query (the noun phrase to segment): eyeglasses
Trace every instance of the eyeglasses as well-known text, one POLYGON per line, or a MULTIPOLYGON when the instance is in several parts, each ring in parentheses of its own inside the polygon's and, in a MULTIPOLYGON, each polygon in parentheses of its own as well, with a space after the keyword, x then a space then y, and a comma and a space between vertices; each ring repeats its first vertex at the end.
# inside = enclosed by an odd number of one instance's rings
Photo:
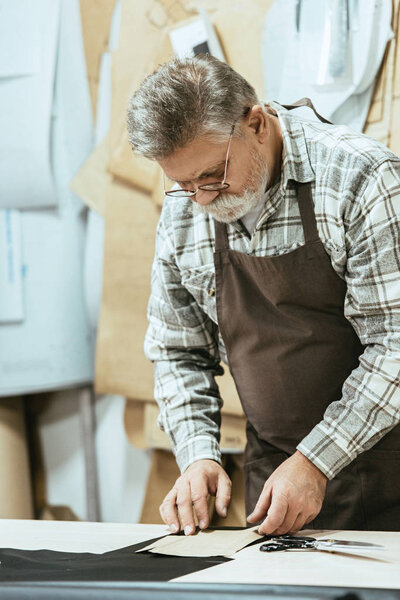
POLYGON ((218 182, 213 182, 206 184, 199 185, 196 190, 188 190, 178 189, 166 191, 165 188, 165 175, 163 171, 163 181, 164 195, 176 197, 191 197, 195 196, 198 190, 211 191, 221 191, 226 189, 230 187, 230 184, 226 182, 226 178, 228 162, 230 147, 233 134, 237 120, 232 126, 228 144, 225 163, 224 176, 222 181, 218 182))

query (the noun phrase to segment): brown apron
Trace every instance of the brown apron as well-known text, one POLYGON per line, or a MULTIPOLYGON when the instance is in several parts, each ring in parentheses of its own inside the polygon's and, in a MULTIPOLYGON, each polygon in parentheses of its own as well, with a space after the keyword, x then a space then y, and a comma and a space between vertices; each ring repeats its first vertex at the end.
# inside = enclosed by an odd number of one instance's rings
MULTIPOLYGON (((299 443, 322 418, 328 405, 341 399, 343 382, 359 364, 359 357, 364 348, 350 323, 344 316, 345 283, 334 270, 318 234, 310 183, 296 184, 297 196, 306 244, 286 254, 266 257, 252 256, 229 249, 226 225, 215 221, 215 249, 216 295, 219 330, 226 347, 228 362, 248 421, 245 460, 246 514, 253 510, 265 482, 275 469, 294 452, 299 443)), ((400 530, 400 425, 396 427, 370 450, 363 453, 328 483, 322 510, 311 526, 318 529, 343 529, 400 530)))

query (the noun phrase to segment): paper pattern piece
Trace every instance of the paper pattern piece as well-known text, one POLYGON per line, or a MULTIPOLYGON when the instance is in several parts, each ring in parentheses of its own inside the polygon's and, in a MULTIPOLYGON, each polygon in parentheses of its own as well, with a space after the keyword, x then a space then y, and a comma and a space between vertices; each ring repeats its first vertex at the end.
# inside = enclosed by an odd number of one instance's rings
POLYGON ((285 103, 290 103, 304 96, 310 97, 320 114, 337 124, 346 124, 358 131, 362 131, 368 112, 374 87, 374 83, 388 42, 393 36, 391 29, 392 0, 366 0, 356 8, 351 4, 347 46, 346 77, 323 78, 324 85, 320 85, 321 81, 321 63, 315 57, 324 56, 327 70, 336 44, 329 45, 326 34, 330 32, 328 27, 324 29, 324 22, 329 24, 329 13, 330 3, 317 0, 303 0, 301 4, 300 25, 298 33, 296 29, 296 0, 277 0, 266 17, 263 34, 263 58, 266 95, 270 99, 285 103))
POLYGON ((18 211, 6 210, 0 210, 0 319, 0 323, 9 323, 22 321, 24 317, 22 283, 22 260, 21 256, 22 248, 20 215, 18 211))
POLYGON ((53 180, 51 148, 52 114, 56 56, 59 26, 60 0, 22 0, 15 3, 9 0, 0 0, 0 82, 1 88, 0 109, 0 208, 30 208, 56 206, 57 198, 53 180), (22 22, 22 30, 18 27, 22 22))
POLYGON ((195 557, 230 556, 254 542, 262 541, 264 536, 257 533, 258 526, 250 528, 246 528, 239 530, 213 530, 211 529, 200 531, 191 536, 177 535, 169 535, 141 549, 137 552, 144 552, 146 551, 158 554, 186 557, 191 556, 195 557))
POLYGON ((109 40, 109 36, 110 26, 115 5, 117 0, 85 0, 80 0, 80 5, 82 25, 83 39, 85 51, 88 78, 93 111, 93 115, 97 114, 98 99, 99 70, 101 61, 102 53, 106 51, 109 40))

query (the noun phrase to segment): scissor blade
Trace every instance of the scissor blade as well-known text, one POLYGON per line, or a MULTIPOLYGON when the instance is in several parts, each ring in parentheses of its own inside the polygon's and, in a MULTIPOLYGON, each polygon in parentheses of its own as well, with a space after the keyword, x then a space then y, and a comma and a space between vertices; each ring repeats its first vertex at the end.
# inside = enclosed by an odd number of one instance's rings
POLYGON ((354 541, 342 540, 329 539, 325 540, 318 540, 314 543, 314 547, 321 550, 338 549, 362 549, 366 550, 371 549, 384 549, 384 546, 368 542, 354 541))

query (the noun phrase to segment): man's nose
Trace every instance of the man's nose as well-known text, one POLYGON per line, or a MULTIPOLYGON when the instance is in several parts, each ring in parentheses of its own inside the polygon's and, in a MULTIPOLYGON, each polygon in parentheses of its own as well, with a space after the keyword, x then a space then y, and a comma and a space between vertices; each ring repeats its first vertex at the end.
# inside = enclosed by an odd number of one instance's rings
POLYGON ((198 204, 203 205, 207 205, 211 203, 218 195, 220 191, 209 191, 198 189, 195 196, 193 198, 198 204))

